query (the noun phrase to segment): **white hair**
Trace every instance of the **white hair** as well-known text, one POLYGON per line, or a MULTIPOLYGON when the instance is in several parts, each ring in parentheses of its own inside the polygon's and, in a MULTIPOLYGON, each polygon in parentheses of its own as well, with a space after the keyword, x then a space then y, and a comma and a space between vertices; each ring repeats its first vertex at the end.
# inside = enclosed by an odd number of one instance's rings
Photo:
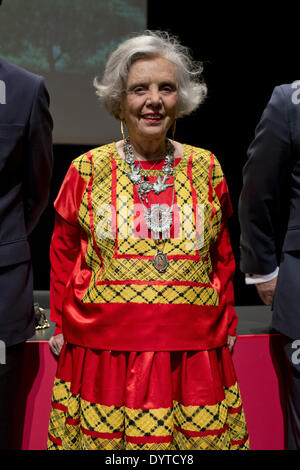
POLYGON ((202 63, 194 61, 191 57, 189 50, 184 46, 174 37, 165 32, 160 31, 156 32, 147 30, 142 34, 131 38, 121 43, 115 51, 110 56, 107 62, 102 80, 94 78, 94 85, 96 89, 96 93, 110 114, 119 119, 121 97, 125 90, 130 66, 139 59, 157 56, 163 57, 170 61, 175 67, 178 83, 178 100, 176 117, 181 117, 189 114, 197 108, 205 99, 207 92, 207 88, 201 76, 203 70, 202 63))

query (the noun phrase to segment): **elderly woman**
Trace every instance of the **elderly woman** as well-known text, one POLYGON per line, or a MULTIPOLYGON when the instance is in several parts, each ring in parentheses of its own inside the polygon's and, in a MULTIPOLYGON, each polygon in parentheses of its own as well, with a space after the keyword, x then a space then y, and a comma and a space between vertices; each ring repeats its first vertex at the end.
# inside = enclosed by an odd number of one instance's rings
POLYGON ((102 81, 95 81, 98 95, 110 113, 121 121, 123 139, 89 151, 72 162, 55 202, 56 220, 51 246, 51 318, 56 324, 55 334, 50 341, 51 350, 60 356, 54 385, 48 444, 48 449, 139 449, 143 450, 208 449, 248 449, 249 443, 241 399, 230 352, 235 339, 237 319, 233 304, 233 285, 234 263, 226 221, 232 212, 226 183, 217 159, 211 152, 174 141, 176 119, 192 112, 204 99, 207 90, 201 79, 201 66, 193 61, 184 47, 166 34, 147 31, 122 43, 109 58, 102 81), (169 130, 173 139, 166 137, 169 130))

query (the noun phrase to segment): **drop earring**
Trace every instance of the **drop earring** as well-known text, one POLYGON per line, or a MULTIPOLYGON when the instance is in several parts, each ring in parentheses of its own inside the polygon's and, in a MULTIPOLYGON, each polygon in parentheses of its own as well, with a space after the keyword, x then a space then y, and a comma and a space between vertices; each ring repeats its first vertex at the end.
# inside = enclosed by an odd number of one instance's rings
POLYGON ((121 120, 121 131, 122 137, 124 141, 126 140, 125 129, 125 121, 123 120, 121 120))

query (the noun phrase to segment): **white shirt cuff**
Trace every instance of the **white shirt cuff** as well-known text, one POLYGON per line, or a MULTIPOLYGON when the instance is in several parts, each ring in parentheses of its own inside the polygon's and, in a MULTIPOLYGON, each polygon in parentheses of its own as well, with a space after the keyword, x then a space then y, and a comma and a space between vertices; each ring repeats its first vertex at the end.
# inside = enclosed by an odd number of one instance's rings
POLYGON ((248 285, 253 284, 257 284, 270 281, 271 280, 278 276, 279 268, 278 266, 276 269, 276 270, 269 274, 265 275, 260 275, 254 274, 250 276, 249 274, 246 274, 245 279, 245 283, 248 285))

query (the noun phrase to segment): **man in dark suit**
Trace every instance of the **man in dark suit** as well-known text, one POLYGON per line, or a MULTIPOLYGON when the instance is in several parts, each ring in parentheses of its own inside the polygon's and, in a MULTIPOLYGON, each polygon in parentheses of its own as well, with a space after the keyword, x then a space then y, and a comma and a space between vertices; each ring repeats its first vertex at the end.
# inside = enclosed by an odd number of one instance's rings
POLYGON ((240 198, 239 209, 241 232, 241 269, 246 275, 246 283, 255 284, 262 301, 267 305, 273 305, 272 327, 281 333, 283 358, 285 362, 284 373, 287 398, 287 449, 300 449, 300 239, 300 81, 288 85, 276 86, 256 129, 255 137, 248 150, 248 160, 243 171, 243 187, 240 198))
POLYGON ((0 362, 0 449, 10 449, 11 428, 11 412, 14 405, 14 392, 17 375, 20 367, 24 342, 34 334, 33 286, 29 244, 27 238, 37 223, 48 201, 53 162, 52 143, 52 121, 49 111, 49 97, 42 77, 31 73, 0 59, 0 343, 1 347, 0 362))

